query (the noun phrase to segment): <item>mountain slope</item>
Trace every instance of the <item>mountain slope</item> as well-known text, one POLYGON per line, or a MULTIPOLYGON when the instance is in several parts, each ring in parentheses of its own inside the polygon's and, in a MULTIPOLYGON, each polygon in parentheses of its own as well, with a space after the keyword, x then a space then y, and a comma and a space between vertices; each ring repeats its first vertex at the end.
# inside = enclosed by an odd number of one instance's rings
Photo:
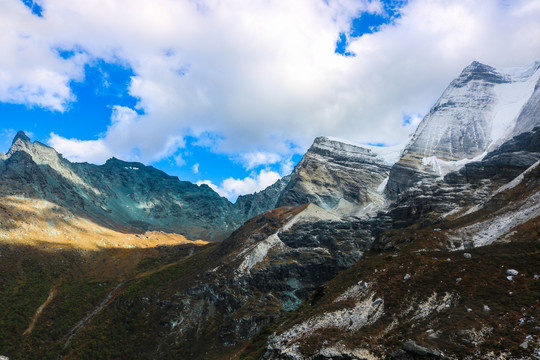
MULTIPOLYGON (((21 228, 16 220, 24 219, 37 227, 77 225, 80 232, 93 231, 69 218, 75 216, 116 229, 167 228, 189 231, 207 231, 215 237, 223 223, 231 225, 268 208, 284 205, 249 219, 221 243, 206 244, 189 242, 179 245, 144 248, 64 249, 64 243, 23 246, 8 239, 0 242, 0 268, 5 276, 0 279, 0 353, 16 358, 254 359, 531 359, 539 356, 539 286, 537 270, 540 229, 540 121, 536 109, 535 67, 504 72, 474 62, 452 85, 419 129, 398 164, 390 171, 389 155, 330 138, 318 138, 291 175, 260 193, 243 197, 233 206, 207 188, 185 184, 150 167, 112 159, 103 166, 68 163, 52 150, 19 134, 11 151, 0 162, 2 226, 8 225, 11 237, 21 228), (391 189, 402 169, 408 181, 389 199, 382 191, 387 180, 391 189), (475 128, 477 132, 461 138, 455 134, 475 128)), ((154 231, 148 237, 165 235, 154 231)))
MULTIPOLYGON (((441 221, 435 225, 410 227, 398 233, 386 234, 393 237, 393 253, 372 252, 348 270, 340 274, 324 286, 319 295, 281 323, 269 337, 265 350, 251 356, 268 359, 423 359, 533 359, 540 355, 538 347, 538 324, 540 285, 538 277, 540 222, 539 196, 540 192, 540 162, 537 162, 509 183, 497 189, 484 204, 461 216, 441 221), (445 251, 449 243, 463 238, 472 240, 467 250, 445 251)), ((385 235, 376 241, 385 241, 385 235)))

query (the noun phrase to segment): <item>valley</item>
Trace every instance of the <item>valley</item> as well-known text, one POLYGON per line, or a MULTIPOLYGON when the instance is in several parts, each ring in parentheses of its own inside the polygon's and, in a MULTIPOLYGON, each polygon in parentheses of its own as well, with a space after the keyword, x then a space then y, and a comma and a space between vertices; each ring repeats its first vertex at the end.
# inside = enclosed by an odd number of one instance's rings
POLYGON ((235 204, 220 196, 208 186, 191 184, 146 165, 111 158, 103 165, 70 162, 52 148, 18 133, 8 153, 0 155, 0 354, 13 359, 347 359, 532 359, 540 357, 540 117, 540 63, 509 71, 474 62, 453 80, 402 150, 365 146, 330 137, 318 136, 291 173, 261 192, 239 197, 235 204))

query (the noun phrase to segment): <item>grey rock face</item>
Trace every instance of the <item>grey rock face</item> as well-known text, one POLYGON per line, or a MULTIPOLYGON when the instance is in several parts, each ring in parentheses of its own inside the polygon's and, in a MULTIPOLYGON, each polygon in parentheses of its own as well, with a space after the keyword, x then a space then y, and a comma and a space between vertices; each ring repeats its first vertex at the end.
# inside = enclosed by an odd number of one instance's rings
POLYGON ((525 105, 522 109, 516 108, 506 114, 503 120, 500 114, 510 108, 502 104, 515 89, 521 89, 525 83, 537 81, 538 65, 514 74, 506 74, 486 65, 474 61, 448 87, 420 124, 405 151, 405 155, 392 168, 385 194, 393 198, 422 179, 433 179, 442 175, 435 165, 437 160, 452 161, 474 158, 493 148, 497 144, 524 131, 528 131, 540 123, 540 117, 537 110, 540 105, 540 91, 537 84, 525 100, 525 105), (500 86, 505 86, 503 93, 500 86))
MULTIPOLYGON (((318 137, 305 155, 295 168, 288 184, 283 191, 276 206, 297 205, 308 203, 313 203, 324 209, 331 210, 338 210, 343 205, 343 201, 357 207, 365 205, 371 202, 381 202, 381 197, 377 192, 377 188, 389 174, 390 166, 377 157, 371 150, 352 145, 346 144, 323 137, 318 137)), ((344 213, 348 212, 344 208, 344 213)))
MULTIPOLYGON (((179 323, 169 335, 163 337, 163 343, 158 347, 165 349, 172 344, 180 342, 188 355, 192 345, 189 335, 194 332, 218 339, 222 345, 233 346, 256 335, 264 325, 295 309, 303 302, 309 299, 315 291, 323 291, 320 286, 331 279, 339 272, 353 265, 371 246, 373 239, 370 221, 320 221, 313 223, 299 223, 286 230, 282 228, 288 217, 274 214, 285 213, 284 208, 279 208, 251 219, 222 243, 215 253, 220 259, 220 266, 203 274, 198 285, 175 294, 163 311, 167 315, 161 321, 168 324, 179 323), (238 266, 246 249, 277 233, 284 245, 272 248, 263 260, 247 272, 238 271, 238 266)), ((164 300, 156 298, 151 301, 165 304, 164 300)))
POLYGON ((398 360, 405 360, 438 359, 444 359, 443 355, 439 351, 426 348, 416 344, 413 340, 409 340, 403 344, 403 348, 392 353, 391 355, 391 359, 398 360))
POLYGON ((484 180, 487 179, 501 183, 505 183, 513 179, 524 171, 540 159, 540 125, 530 131, 524 132, 505 142, 495 150, 487 154, 481 161, 473 162, 467 164, 456 172, 450 173, 445 176, 445 182, 450 184, 465 183, 478 184, 484 180))
POLYGON ((55 203, 105 226, 122 231, 143 232, 149 230, 158 230, 183 234, 190 238, 200 238, 213 241, 222 240, 249 219, 266 211, 276 207, 279 197, 291 177, 286 176, 264 190, 254 194, 240 196, 235 204, 220 196, 205 184, 199 186, 186 181, 182 181, 159 170, 136 162, 127 162, 114 158, 108 160, 104 165, 98 166, 86 163, 72 163, 65 159, 52 148, 38 142, 33 142, 22 132, 18 132, 8 153, 0 155, 0 196, 18 195, 41 198, 55 203))

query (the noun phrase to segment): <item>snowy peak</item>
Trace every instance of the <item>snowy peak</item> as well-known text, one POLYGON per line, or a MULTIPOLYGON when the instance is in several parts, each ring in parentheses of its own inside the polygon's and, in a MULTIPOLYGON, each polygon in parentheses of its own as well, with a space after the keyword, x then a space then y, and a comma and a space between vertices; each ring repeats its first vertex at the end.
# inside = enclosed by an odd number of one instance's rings
POLYGON ((404 150, 404 155, 391 171, 387 191, 392 197, 426 176, 444 176, 447 170, 456 170, 470 161, 481 159, 486 153, 495 149, 505 141, 522 132, 531 130, 535 125, 540 124, 540 117, 538 111, 540 107, 540 93, 538 86, 540 79, 540 63, 536 62, 526 67, 518 68, 499 69, 474 61, 449 85, 418 127, 411 141, 404 150))
POLYGON ((494 84, 507 83, 513 81, 509 75, 498 72, 495 68, 481 63, 476 61, 474 61, 463 70, 459 77, 452 81, 450 87, 462 87, 471 81, 483 81, 494 84))
POLYGON ((498 71, 494 68, 474 61, 448 87, 419 126, 407 150, 427 157, 436 156, 445 160, 459 160, 467 158, 472 158, 486 151, 489 146, 501 140, 514 126, 516 120, 522 108, 533 93, 535 86, 538 82, 540 73, 537 64, 523 68, 508 69, 509 74, 498 71))

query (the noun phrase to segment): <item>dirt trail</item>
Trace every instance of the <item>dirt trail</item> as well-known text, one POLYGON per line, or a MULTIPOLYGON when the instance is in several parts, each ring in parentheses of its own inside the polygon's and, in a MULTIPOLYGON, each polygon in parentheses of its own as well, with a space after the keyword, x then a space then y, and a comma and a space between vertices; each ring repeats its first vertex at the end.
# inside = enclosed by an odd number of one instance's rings
MULTIPOLYGON (((65 351, 69 345, 72 339, 77 333, 81 331, 83 327, 117 296, 120 291, 119 291, 124 284, 124 282, 120 282, 114 289, 110 291, 101 303, 88 315, 77 323, 64 337, 66 340, 63 347, 63 351, 65 351)), ((186 259, 184 259, 177 261, 159 267, 159 268, 151 270, 138 274, 125 282, 129 284, 134 281, 144 277, 161 271, 165 269, 178 264, 186 259)), ((59 359, 62 357, 60 354, 59 359)))
POLYGON ((68 346, 72 339, 84 326, 84 325, 101 311, 113 297, 123 284, 124 283, 119 283, 114 289, 109 292, 105 298, 100 304, 99 306, 94 309, 91 313, 77 323, 68 333, 65 337, 67 338, 64 344, 64 351, 68 346))
POLYGON ((53 285, 45 302, 40 305, 33 316, 30 324, 28 328, 24 331, 22 335, 28 335, 32 332, 37 321, 37 320, 46 306, 52 301, 57 292, 56 289, 57 285, 53 285))

